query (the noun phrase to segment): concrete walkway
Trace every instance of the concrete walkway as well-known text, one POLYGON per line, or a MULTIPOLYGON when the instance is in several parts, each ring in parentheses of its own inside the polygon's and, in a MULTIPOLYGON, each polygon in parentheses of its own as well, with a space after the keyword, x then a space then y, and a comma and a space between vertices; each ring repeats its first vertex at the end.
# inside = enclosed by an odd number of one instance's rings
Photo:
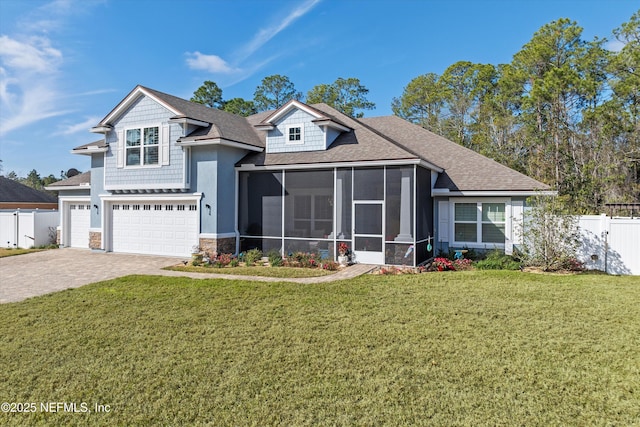
POLYGON ((16 302, 32 297, 71 288, 76 288, 87 284, 133 274, 173 276, 200 279, 222 278, 233 280, 246 280, 272 282, 319 283, 349 279, 367 273, 376 266, 361 264, 355 265, 331 275, 307 278, 293 278, 289 279, 253 276, 243 276, 223 274, 195 273, 161 270, 165 267, 178 264, 186 258, 92 252, 88 250, 66 248, 0 258, 0 303, 16 302))

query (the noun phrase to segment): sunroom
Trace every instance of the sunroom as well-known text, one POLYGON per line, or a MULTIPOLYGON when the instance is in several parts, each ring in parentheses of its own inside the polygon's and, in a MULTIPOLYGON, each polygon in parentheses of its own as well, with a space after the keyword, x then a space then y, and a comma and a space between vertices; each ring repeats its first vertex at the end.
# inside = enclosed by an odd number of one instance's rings
POLYGON ((296 252, 314 252, 326 259, 336 260, 338 244, 345 243, 351 252, 352 261, 362 263, 416 266, 432 256, 433 208, 431 193, 431 171, 417 164, 387 166, 350 165, 313 169, 299 169, 294 166, 254 168, 239 167, 238 172, 238 225, 241 252, 259 247, 264 253, 275 250, 286 256, 296 252))

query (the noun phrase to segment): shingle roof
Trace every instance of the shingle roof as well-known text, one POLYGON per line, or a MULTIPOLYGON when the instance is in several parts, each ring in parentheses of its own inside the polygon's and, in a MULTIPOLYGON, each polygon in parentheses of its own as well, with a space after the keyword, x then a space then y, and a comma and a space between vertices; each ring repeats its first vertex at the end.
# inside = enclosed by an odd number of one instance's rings
MULTIPOLYGON (((414 160, 419 159, 443 169, 435 184, 435 188, 453 191, 520 191, 549 190, 549 186, 496 162, 495 161, 396 116, 388 116, 358 119, 351 118, 324 104, 313 104, 312 108, 354 130, 341 134, 327 150, 286 153, 250 153, 237 164, 251 164, 268 166, 344 162, 387 160, 414 160)), ((248 118, 250 123, 257 124, 264 120, 265 113, 260 117, 252 116, 248 118)), ((263 141, 267 132, 261 132, 263 141)))
POLYGON ((87 151, 91 151, 89 150, 97 148, 99 149, 108 147, 108 145, 104 139, 103 139, 89 143, 76 147, 72 150, 75 153, 81 153, 87 151))
MULTIPOLYGON (((236 164, 249 164, 269 166, 281 166, 303 164, 326 164, 339 162, 400 161, 423 161, 444 170, 439 176, 434 188, 455 191, 520 191, 549 190, 548 186, 455 143, 395 116, 354 119, 325 104, 304 105, 314 111, 324 120, 329 120, 351 130, 340 134, 327 150, 281 153, 251 152, 236 164)), ((126 99, 137 90, 141 90, 165 103, 178 114, 174 118, 188 118, 208 123, 209 126, 199 128, 186 137, 180 138, 182 142, 205 140, 219 138, 259 147, 266 147, 266 132, 255 127, 267 124, 269 119, 278 111, 267 111, 245 118, 189 101, 142 86, 137 86, 126 99)), ((74 150, 86 149, 97 141, 74 150)), ((120 108, 116 107, 107 117, 120 108)), ((104 118, 100 125, 107 125, 104 118)))
POLYGON ((204 105, 185 100, 174 96, 148 88, 140 86, 142 88, 171 106, 181 113, 178 117, 190 118, 209 123, 209 126, 197 129, 189 135, 180 139, 182 141, 210 139, 220 138, 236 142, 239 142, 260 147, 264 146, 253 128, 245 118, 217 109, 208 107, 204 105))
POLYGON ((445 169, 436 182, 435 188, 447 188, 452 191, 486 191, 549 190, 549 186, 492 160, 476 152, 395 116, 386 116, 361 119, 361 121, 390 137, 418 154, 423 158, 445 169))
POLYGON ((60 181, 58 181, 49 185, 48 188, 55 189, 57 186, 61 189, 66 187, 89 186, 91 181, 91 173, 92 172, 88 171, 60 181))
MULTIPOLYGON (((388 140, 360 122, 351 118, 324 104, 313 104, 312 107, 328 117, 352 129, 352 131, 341 133, 327 150, 280 153, 269 153, 261 152, 249 154, 237 164, 276 165, 310 164, 342 162, 372 161, 381 160, 417 160, 418 156, 388 140)), ((251 116, 247 119, 252 123, 259 123, 258 118, 251 116)), ((267 132, 260 131, 263 140, 267 132)))
POLYGON ((11 179, 1 176, 0 177, 0 202, 10 202, 33 203, 57 203, 57 199, 56 197, 34 189, 11 179))

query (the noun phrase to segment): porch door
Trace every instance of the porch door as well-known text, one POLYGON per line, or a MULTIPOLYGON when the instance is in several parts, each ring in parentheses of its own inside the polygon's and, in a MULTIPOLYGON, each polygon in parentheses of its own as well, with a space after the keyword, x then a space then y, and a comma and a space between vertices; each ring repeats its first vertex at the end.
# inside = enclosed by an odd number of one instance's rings
POLYGON ((353 232, 353 250, 356 262, 368 264, 384 264, 384 256, 383 205, 383 201, 353 201, 353 208, 354 227, 353 232))

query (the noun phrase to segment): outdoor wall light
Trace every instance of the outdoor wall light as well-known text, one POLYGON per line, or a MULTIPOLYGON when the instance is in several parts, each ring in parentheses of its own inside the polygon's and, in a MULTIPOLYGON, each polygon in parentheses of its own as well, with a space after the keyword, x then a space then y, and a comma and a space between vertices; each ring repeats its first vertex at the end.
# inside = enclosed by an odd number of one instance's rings
POLYGON ((211 206, 210 204, 206 204, 205 206, 208 210, 208 214, 211 215, 211 206))
POLYGON ((95 204, 92 206, 95 208, 96 212, 97 215, 98 212, 98 206, 99 205, 95 204))

